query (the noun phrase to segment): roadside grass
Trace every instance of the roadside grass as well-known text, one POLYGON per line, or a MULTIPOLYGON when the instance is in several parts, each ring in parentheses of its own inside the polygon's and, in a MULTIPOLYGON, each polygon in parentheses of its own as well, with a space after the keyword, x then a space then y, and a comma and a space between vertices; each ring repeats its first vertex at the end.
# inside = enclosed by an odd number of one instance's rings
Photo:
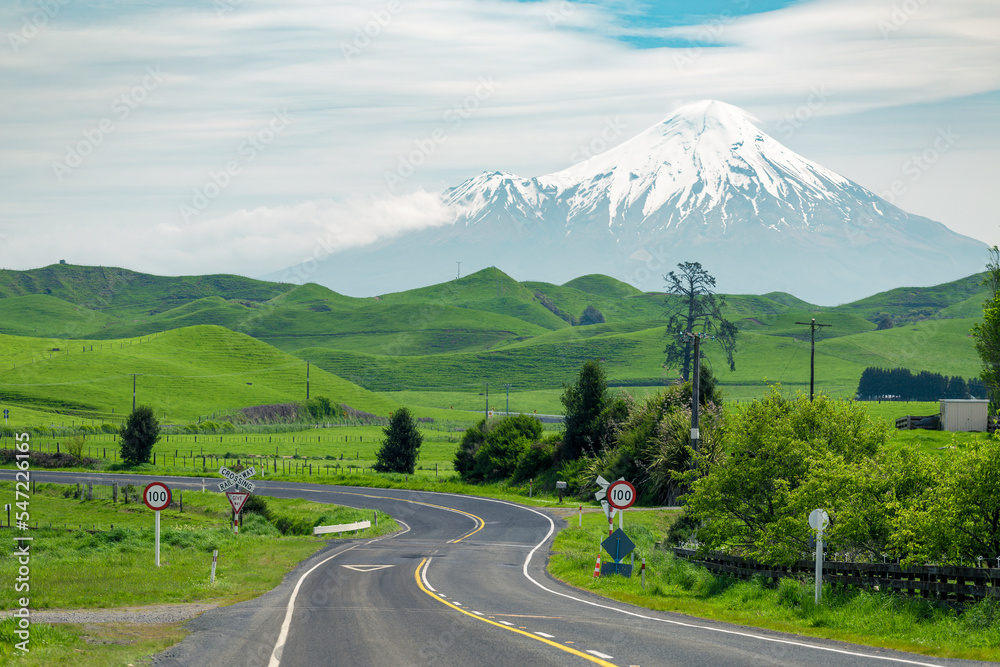
MULTIPOLYGON (((629 511, 625 514, 625 531, 636 544, 635 573, 631 579, 618 576, 593 578, 593 572, 601 541, 607 536, 607 523, 602 513, 584 513, 583 527, 579 529, 576 517, 568 517, 568 525, 555 538, 549 565, 550 574, 576 587, 637 606, 773 630, 942 657, 993 661, 1000 660, 1000 604, 988 601, 969 607, 963 614, 929 601, 859 589, 835 590, 825 584, 821 604, 815 604, 812 582, 786 578, 775 586, 760 578, 746 581, 712 575, 705 569, 677 558, 662 546, 663 536, 677 513, 673 511, 629 511), (641 556, 647 559, 646 587, 642 588, 638 571, 641 556)), ((601 550, 602 563, 608 555, 601 550)))
POLYGON ((53 624, 33 623, 30 628, 29 653, 13 652, 14 643, 21 641, 14 633, 14 619, 0 620, 0 665, 18 665, 46 667, 55 665, 101 667, 141 664, 151 656, 179 643, 186 634, 181 623, 136 625, 125 623, 101 624, 53 624))
MULTIPOLYGON (((239 536, 232 534, 229 504, 221 493, 185 492, 183 513, 175 503, 161 513, 161 568, 154 568, 153 513, 142 504, 68 498, 63 495, 76 489, 74 485, 38 484, 29 499, 30 516, 38 520, 39 529, 32 531, 30 596, 32 609, 98 607, 212 600, 229 604, 258 596, 277 585, 288 570, 327 542, 305 534, 314 526, 353 522, 373 518, 372 511, 297 500, 266 498, 270 519, 246 513, 239 536), (220 552, 215 586, 208 583, 213 549, 220 552), (277 527, 281 526, 290 534, 283 538, 277 527)), ((0 579, 14 582, 18 567, 12 547, 0 554, 0 579)), ((379 514, 379 524, 361 532, 360 538, 390 533, 399 528, 387 515, 379 514)), ((21 595, 11 587, 0 590, 0 607, 10 609, 21 595)), ((13 483, 0 484, 0 493, 13 501, 13 483)))
MULTIPOLYGON (((153 514, 144 505, 103 500, 84 501, 65 496, 76 489, 75 485, 37 484, 29 500, 30 513, 45 527, 31 531, 29 591, 15 591, 13 584, 0 590, 0 609, 19 608, 19 597, 29 597, 31 610, 116 607, 195 602, 228 605, 254 598, 276 587, 295 566, 339 536, 311 537, 311 527, 373 519, 373 511, 293 499, 265 498, 270 519, 246 513, 239 536, 231 532, 229 503, 221 493, 184 493, 184 512, 175 503, 161 513, 161 567, 155 568, 153 514), (209 583, 213 549, 219 551, 215 584, 209 583)), ((30 654, 14 655, 14 620, 0 620, 0 664, 52 665, 57 664, 119 665, 137 662, 180 641, 186 633, 180 624, 131 625, 127 624, 30 624, 30 654)), ((339 538, 368 538, 396 531, 400 527, 390 516, 379 513, 377 526, 339 538)), ((15 582, 20 565, 11 547, 0 553, 0 580, 15 582)), ((13 500, 13 483, 0 483, 0 494, 13 500)))

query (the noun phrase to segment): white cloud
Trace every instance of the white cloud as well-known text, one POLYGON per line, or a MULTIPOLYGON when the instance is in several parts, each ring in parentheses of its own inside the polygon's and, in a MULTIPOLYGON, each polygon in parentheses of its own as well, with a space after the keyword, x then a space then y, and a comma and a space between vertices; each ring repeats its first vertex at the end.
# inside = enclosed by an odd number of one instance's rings
MULTIPOLYGON (((500 169, 531 176, 567 167, 576 152, 601 135, 609 118, 626 126, 620 141, 662 118, 679 102, 712 97, 745 107, 769 128, 803 106, 817 85, 833 93, 809 118, 857 118, 839 125, 866 144, 866 155, 840 157, 840 171, 864 173, 875 189, 895 176, 870 172, 872 153, 894 169, 902 162, 864 120, 881 110, 886 119, 904 104, 911 110, 893 131, 910 134, 916 151, 941 122, 939 116, 912 112, 1000 89, 1000 12, 992 0, 886 3, 863 0, 817 0, 772 12, 649 34, 712 36, 721 47, 636 50, 608 36, 628 33, 609 12, 593 5, 454 0, 399 3, 394 13, 388 0, 324 2, 305 0, 245 0, 220 17, 213 8, 130 8, 119 17, 80 21, 82 9, 66 6, 29 42, 0 56, 0 86, 6 92, 0 118, 0 230, 12 240, 0 246, 0 265, 15 266, 60 254, 168 273, 233 271, 254 275, 306 258, 330 234, 351 247, 442 219, 423 198, 484 170, 500 169), (239 143, 285 106, 295 120, 209 207, 185 225, 176 210, 236 153, 239 143), (53 176, 52 163, 108 116, 116 128, 62 183, 53 176), (397 192, 418 191, 412 198, 390 196, 384 175, 440 128, 447 133, 397 192), (111 114, 114 100, 139 85, 147 67, 160 67, 165 79, 125 120, 111 114), (493 77, 497 89, 454 127, 446 115, 472 96, 483 77, 493 77), (893 7, 917 7, 900 17, 893 7)), ((960 146, 948 156, 949 170, 924 174, 919 188, 922 199, 954 200, 963 218, 987 220, 993 205, 988 191, 954 176, 962 170, 1000 164, 996 125, 987 117, 963 123, 961 135, 980 150, 968 164, 960 146)), ((797 129, 792 143, 810 147, 812 160, 837 153, 844 139, 809 134, 823 125, 814 119, 797 129)), ((0 21, 11 31, 22 23, 17 9, 0 10, 0 21)))
MULTIPOLYGON (((292 205, 238 210, 223 216, 188 225, 166 223, 156 226, 143 240, 140 256, 146 262, 168 266, 186 266, 188 272, 201 272, 207 267, 216 267, 212 271, 245 273, 259 275, 311 260, 322 260, 339 251, 366 245, 410 231, 449 224, 454 221, 454 213, 444 205, 436 194, 419 191, 412 194, 343 202, 328 200, 314 200, 292 205)), ((290 276, 289 281, 293 283, 298 276, 290 276)))

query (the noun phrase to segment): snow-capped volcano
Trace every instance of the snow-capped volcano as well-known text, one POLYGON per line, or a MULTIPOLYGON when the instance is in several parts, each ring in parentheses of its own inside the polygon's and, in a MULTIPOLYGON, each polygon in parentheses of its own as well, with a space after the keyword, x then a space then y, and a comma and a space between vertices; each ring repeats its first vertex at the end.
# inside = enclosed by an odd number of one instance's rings
MULTIPOLYGON (((785 291, 818 304, 839 303, 903 285, 927 285, 959 278, 981 270, 986 258, 985 244, 960 235, 927 218, 910 215, 857 184, 797 154, 760 130, 741 109, 719 101, 704 101, 680 107, 666 119, 616 147, 558 172, 528 179, 504 172, 486 172, 442 193, 443 200, 456 211, 454 225, 415 233, 352 255, 360 258, 352 282, 365 273, 376 280, 359 282, 385 291, 413 286, 413 269, 404 259, 415 249, 421 258, 449 264, 460 260, 470 271, 493 264, 518 279, 562 282, 587 273, 605 273, 652 292, 663 287, 662 275, 683 261, 698 261, 717 278, 720 291, 735 293, 785 291), (410 276, 409 283, 390 284, 394 272, 410 276)), ((360 293, 349 281, 328 281, 335 290, 360 293)), ((344 254, 338 268, 355 263, 344 254)))

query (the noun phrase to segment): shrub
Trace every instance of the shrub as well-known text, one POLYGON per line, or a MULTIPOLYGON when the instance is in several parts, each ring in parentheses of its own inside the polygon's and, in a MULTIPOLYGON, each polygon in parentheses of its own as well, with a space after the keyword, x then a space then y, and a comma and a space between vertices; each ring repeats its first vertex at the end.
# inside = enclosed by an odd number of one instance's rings
MULTIPOLYGON (((704 522, 697 533, 703 548, 729 551, 766 562, 790 562, 809 554, 810 529, 804 519, 812 508, 823 507, 829 512, 838 506, 838 487, 821 483, 822 471, 869 462, 889 438, 888 424, 872 421, 863 407, 848 401, 837 401, 821 395, 812 402, 805 396, 787 400, 775 389, 734 416, 726 427, 726 449, 730 455, 713 464, 707 457, 699 457, 699 470, 704 476, 694 481, 686 502, 690 511, 704 522)), ((843 479, 841 475, 828 475, 831 480, 843 479)))
POLYGON ((147 405, 142 405, 137 407, 120 430, 120 446, 121 458, 124 463, 131 466, 150 461, 151 450, 160 437, 160 426, 154 415, 151 407, 147 405))
POLYGON ((273 518, 272 513, 269 508, 265 497, 257 495, 250 495, 245 502, 241 511, 242 514, 255 514, 260 516, 269 521, 273 518))
POLYGON ((553 468, 556 445, 560 439, 558 435, 554 435, 543 441, 532 442, 527 449, 523 452, 518 460, 511 476, 512 482, 522 482, 537 477, 542 473, 553 468))
POLYGON ((454 459, 454 470, 465 479, 475 479, 475 456, 479 449, 485 441, 488 421, 484 418, 471 428, 465 431, 454 459))
POLYGON ((487 426, 484 442, 475 453, 473 473, 475 478, 487 481, 498 481, 510 477, 514 472, 519 460, 528 450, 532 444, 541 438, 543 431, 541 422, 532 415, 508 415, 487 426))
POLYGON ((85 440, 82 435, 75 435, 69 437, 66 442, 66 449, 69 454, 75 458, 79 459, 81 458, 85 440))

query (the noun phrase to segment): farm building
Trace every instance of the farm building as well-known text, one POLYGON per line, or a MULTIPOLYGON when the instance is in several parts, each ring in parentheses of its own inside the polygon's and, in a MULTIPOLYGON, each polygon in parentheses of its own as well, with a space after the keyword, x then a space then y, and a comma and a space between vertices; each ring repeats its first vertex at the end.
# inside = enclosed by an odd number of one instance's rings
POLYGON ((988 400, 982 399, 940 399, 940 411, 941 429, 947 431, 966 431, 987 432, 988 400))

